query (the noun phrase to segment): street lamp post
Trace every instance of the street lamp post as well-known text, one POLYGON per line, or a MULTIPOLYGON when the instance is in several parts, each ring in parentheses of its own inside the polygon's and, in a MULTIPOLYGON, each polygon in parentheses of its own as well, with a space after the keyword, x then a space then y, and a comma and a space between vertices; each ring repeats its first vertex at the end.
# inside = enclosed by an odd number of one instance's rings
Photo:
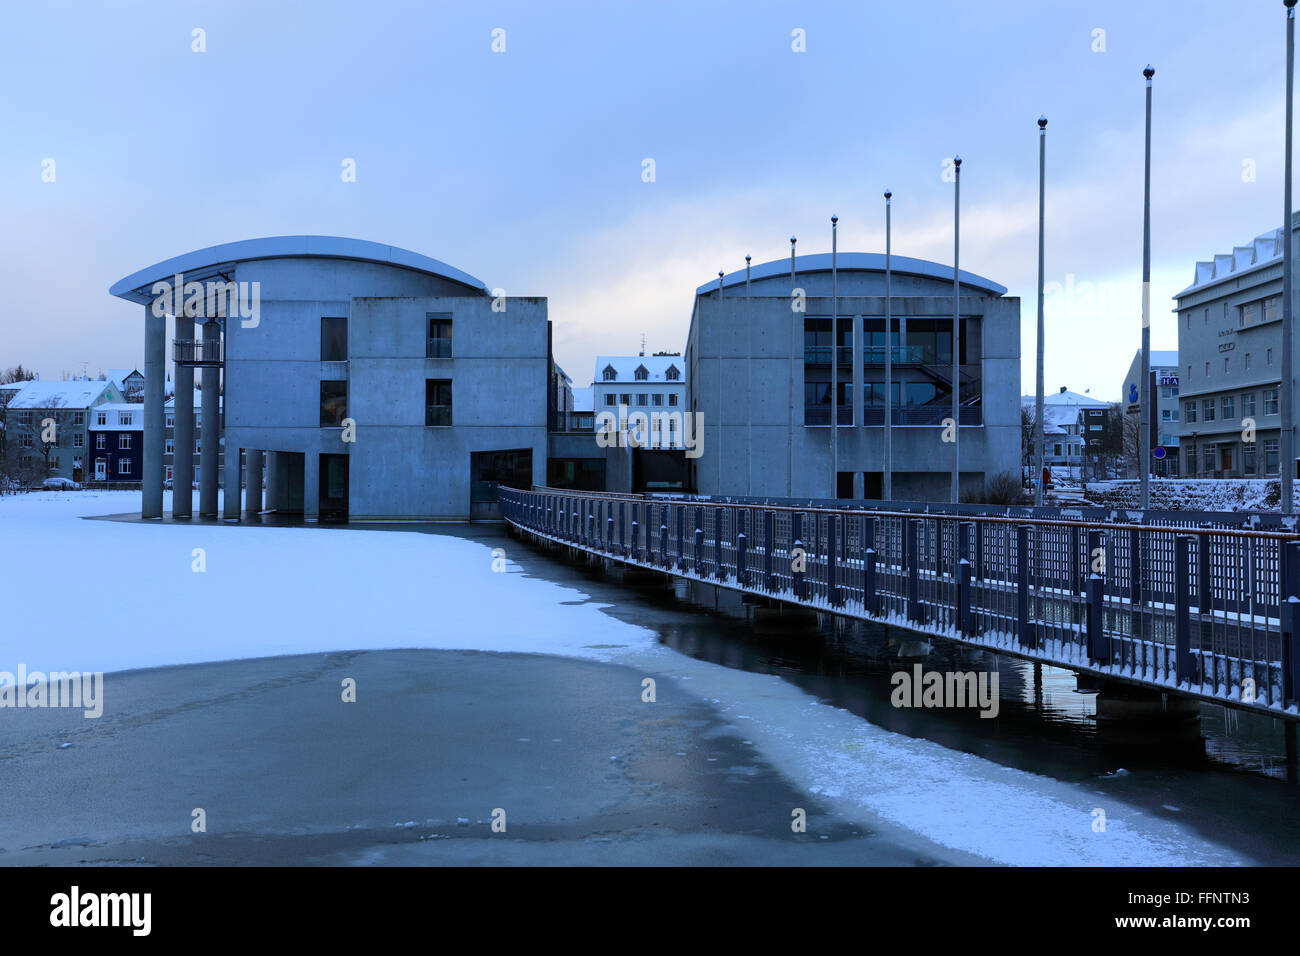
POLYGON ((1292 352, 1293 346, 1293 232, 1291 220, 1292 202, 1292 138, 1295 0, 1283 0, 1287 15, 1285 123, 1284 196, 1284 219, 1282 231, 1283 273, 1282 353, 1281 364, 1280 481, 1283 514, 1294 514, 1294 495, 1293 484, 1295 476, 1293 386, 1294 364, 1292 352))
POLYGON ((954 300, 953 304, 954 310, 952 340, 951 418, 953 430, 953 444, 951 494, 951 504, 959 503, 960 427, 960 322, 959 245, 960 180, 962 159, 954 156, 955 180, 954 207, 954 300))
POLYGON ((884 332, 885 354, 884 410, 882 495, 885 501, 892 501, 892 323, 891 292, 891 221, 892 192, 887 189, 884 193, 886 208, 885 298, 885 328, 884 332))
POLYGON ((792 497, 793 460, 792 456, 793 440, 793 410, 795 402, 794 385, 794 371, 796 356, 796 340, 797 324, 795 308, 796 276, 796 249, 797 237, 793 236, 790 238, 791 320, 790 355, 789 364, 789 398, 787 412, 787 480, 786 497, 792 497))
MULTIPOLYGON (((1143 257, 1142 314, 1141 346, 1142 352, 1140 379, 1140 414, 1143 419, 1148 416, 1151 398, 1149 385, 1150 369, 1150 203, 1152 78, 1155 70, 1149 65, 1142 71, 1146 81, 1145 167, 1143 257)), ((1141 509, 1149 509, 1149 485, 1151 452, 1149 427, 1141 427, 1139 458, 1141 499, 1141 509)))
POLYGON ((838 498, 838 375, 838 350, 837 335, 838 313, 837 278, 837 229, 838 217, 832 214, 832 306, 831 329, 831 392, 830 396, 831 426, 831 468, 830 499, 838 498))
POLYGON ((1034 504, 1041 507, 1043 503, 1044 434, 1043 422, 1044 410, 1044 395, 1045 327, 1044 310, 1045 264, 1045 137, 1048 120, 1044 115, 1037 120, 1040 131, 1040 200, 1038 264, 1036 371, 1036 398, 1034 446, 1036 453, 1033 466, 1035 470, 1031 478, 1035 487, 1034 504))

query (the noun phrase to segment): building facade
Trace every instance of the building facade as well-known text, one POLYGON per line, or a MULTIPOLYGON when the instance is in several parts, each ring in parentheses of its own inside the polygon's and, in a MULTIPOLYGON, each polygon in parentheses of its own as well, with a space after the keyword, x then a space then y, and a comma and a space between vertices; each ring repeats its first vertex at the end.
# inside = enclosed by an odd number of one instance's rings
POLYGON ((1019 343, 1020 303, 996 283, 964 271, 960 278, 959 425, 951 424, 954 289, 952 267, 900 256, 892 256, 889 347, 892 351, 891 395, 885 398, 885 256, 877 254, 839 253, 836 300, 832 300, 831 254, 798 256, 792 276, 790 260, 776 260, 752 268, 747 295, 744 270, 697 288, 686 350, 687 410, 703 416, 703 455, 691 460, 693 484, 700 493, 876 499, 882 497, 885 402, 891 403, 893 496, 897 500, 949 500, 954 447, 959 455, 961 496, 981 498, 986 480, 1002 473, 1017 481, 1021 456, 1019 343), (834 452, 831 439, 832 390, 838 426, 834 452))
MULTIPOLYGON (((1197 264, 1194 282, 1175 296, 1179 338, 1180 440, 1184 477, 1208 478, 1273 476, 1279 474, 1280 435, 1282 232, 1280 228, 1256 237, 1251 243, 1197 264)), ((1299 215, 1293 219, 1293 230, 1300 225, 1299 215)))
POLYGON ((139 482, 143 474, 143 443, 144 419, 142 403, 104 403, 90 410, 88 427, 90 443, 91 480, 98 482, 139 482))
POLYGON ((620 404, 630 412, 680 411, 684 408, 687 387, 685 364, 680 354, 660 354, 649 356, 597 356, 592 384, 593 404, 596 413, 606 411, 617 414, 620 404))
POLYGON ((1181 376, 1177 351, 1151 350, 1148 394, 1155 398, 1148 415, 1142 416, 1140 387, 1142 356, 1140 348, 1136 353, 1122 384, 1122 404, 1126 423, 1124 428, 1125 440, 1126 473, 1129 478, 1139 478, 1140 429, 1145 426, 1149 432, 1152 455, 1149 474, 1160 477, 1177 477, 1181 474, 1180 435, 1182 401, 1180 395, 1181 376))
MULTIPOLYGON (((164 393, 167 316, 175 317, 176 392, 189 394, 196 370, 201 376, 199 515, 217 516, 218 388, 224 400, 226 457, 243 452, 248 478, 246 512, 268 509, 301 514, 306 519, 461 519, 494 512, 496 483, 543 484, 546 471, 548 414, 553 413, 553 364, 545 298, 490 296, 483 282, 446 264, 396 247, 337 237, 297 236, 247 240, 204 249, 158 263, 116 282, 110 293, 144 306, 145 320, 143 517, 161 517, 165 435, 164 393), (201 297, 194 311, 171 295, 173 287, 197 284, 201 297)), ((196 435, 193 410, 184 401, 174 407, 174 447, 187 447, 196 435)), ((240 517, 239 468, 226 467, 224 514, 228 521, 240 517)), ((174 462, 174 481, 183 487, 192 477, 183 455, 174 462)), ((189 504, 176 495, 174 515, 187 516, 189 504)))
POLYGON ((120 403, 125 400, 113 382, 104 380, 77 379, 57 382, 28 381, 4 388, 8 398, 3 408, 4 456, 7 470, 16 476, 35 483, 50 477, 64 477, 80 483, 94 479, 89 466, 91 442, 90 427, 93 409, 107 403, 120 403))

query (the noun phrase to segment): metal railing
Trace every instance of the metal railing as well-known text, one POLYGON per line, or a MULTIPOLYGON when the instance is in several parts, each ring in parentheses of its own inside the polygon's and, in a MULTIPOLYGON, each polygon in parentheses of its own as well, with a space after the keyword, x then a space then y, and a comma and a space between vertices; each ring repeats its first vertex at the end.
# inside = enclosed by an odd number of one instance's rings
POLYGON ((610 559, 849 617, 888 623, 1096 676, 1294 719, 1299 718, 1300 662, 1295 620, 1300 601, 1300 536, 1288 531, 1193 527, 1106 520, 911 512, 878 508, 737 502, 502 487, 499 496, 503 517, 517 529, 610 559))
POLYGON ((173 356, 174 362, 181 365, 200 366, 217 366, 223 363, 222 341, 218 339, 207 340, 177 339, 173 341, 173 356))

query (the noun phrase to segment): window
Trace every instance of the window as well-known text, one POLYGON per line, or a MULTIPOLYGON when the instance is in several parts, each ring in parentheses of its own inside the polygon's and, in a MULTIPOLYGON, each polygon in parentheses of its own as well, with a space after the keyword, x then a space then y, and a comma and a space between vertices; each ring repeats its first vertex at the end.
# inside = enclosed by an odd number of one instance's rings
POLYGON ((321 317, 321 361, 346 361, 348 357, 347 328, 347 317, 321 317))
POLYGON ((102 411, 97 413, 97 424, 101 426, 107 426, 107 413, 102 411))
POLYGON ((678 401, 679 397, 677 393, 671 393, 668 397, 668 405, 674 407, 678 405, 678 401))
POLYGON ((1197 454, 1195 448, 1190 448, 1187 453, 1187 470, 1188 474, 1197 474, 1197 454))
POLYGON ((84 412, 78 411, 73 414, 73 424, 79 426, 84 425, 84 412))
POLYGON ((612 365, 607 365, 602 373, 604 381, 615 381, 617 377, 617 373, 612 365))
POLYGON ((637 369, 634 372, 634 377, 636 381, 648 381, 648 370, 643 365, 639 365, 637 369))
POLYGON ((1205 363, 1205 376, 1208 378, 1210 374, 1210 364, 1207 360, 1205 363))
POLYGON ((663 393, 654 393, 651 397, 653 406, 664 406, 664 397, 663 393))
POLYGON ((1257 301, 1245 304, 1239 308, 1239 327, 1243 327, 1255 324, 1259 321, 1261 303, 1257 301))
POLYGON ((119 423, 123 426, 129 426, 133 424, 133 412, 119 412, 119 423))
POLYGON ((1251 357, 1250 353, 1244 353, 1244 368, 1248 371, 1251 367, 1251 357))
POLYGON ((637 399, 637 405, 643 407, 648 405, 648 397, 647 393, 637 393, 636 397, 637 399))
POLYGON ((426 426, 452 426, 452 380, 438 379, 426 380, 426 426))
POLYGON ((676 381, 680 380, 680 372, 675 365, 670 365, 665 374, 666 381, 676 381))
POLYGON ((1263 443, 1264 447, 1265 473, 1270 475, 1278 473, 1279 451, 1279 439, 1266 439, 1263 443))
POLYGON ((1235 418, 1235 396, 1224 396, 1222 399, 1222 417, 1225 421, 1230 420, 1235 418))
POLYGON ((1174 411, 1169 409, 1161 409, 1161 420, 1167 422, 1176 420, 1174 411))
POLYGON ((321 380, 320 385, 320 426, 325 427, 342 427, 344 419, 347 415, 347 380, 321 380))
POLYGON ((174 439, 165 439, 165 454, 174 454, 175 449, 174 446, 175 444, 174 439))
POLYGON ((1281 297, 1277 296, 1264 300, 1263 305, 1263 321, 1268 322, 1280 318, 1280 313, 1281 297))
POLYGON ((1209 309, 1207 306, 1204 310, 1204 315, 1203 324, 1208 326, 1208 315, 1209 309))
POLYGON ((131 459, 129 458, 123 457, 118 459, 119 469, 119 474, 129 474, 131 471, 131 459))
POLYGON ((122 450, 130 449, 132 446, 132 436, 127 434, 119 435, 119 449, 122 450))
POLYGON ((165 466, 165 480, 174 480, 174 471, 173 466, 167 465, 169 466, 165 466))
POLYGON ((201 454, 201 439, 196 439, 194 443, 194 452, 196 455, 201 454))
POLYGON ((1061 457, 1062 453, 1062 447, 1060 443, 1055 443, 1053 447, 1055 448, 1053 453, 1055 457, 1061 457))
POLYGON ((21 447, 29 448, 33 447, 33 442, 31 434, 23 434, 20 439, 20 443, 21 447))
POLYGON ((612 393, 608 393, 605 397, 605 403, 607 407, 612 407, 617 404, 616 399, 616 395, 612 393))
POLYGON ((175 418, 174 414, 167 414, 165 422, 165 428, 175 428, 175 418))
POLYGON ((1243 443, 1242 449, 1243 473, 1246 475, 1254 475, 1256 472, 1256 443, 1243 443))
POLYGON ((1272 358, 1273 350, 1270 348, 1266 350, 1266 364, 1271 366, 1272 362, 1272 358))
POLYGON ((33 413, 30 411, 21 411, 19 414, 19 424, 25 426, 31 426, 33 422, 33 413))
POLYGON ((1215 399, 1204 399, 1202 403, 1202 420, 1207 423, 1215 421, 1215 399))
POLYGON ((626 406, 631 406, 631 395, 627 393, 621 393, 619 397, 619 403, 626 406))
POLYGON ((1263 410, 1265 415, 1275 415, 1279 413, 1278 393, 1278 389, 1268 389, 1263 391, 1263 410))
POLYGON ((1229 366, 1230 358, 1225 356, 1224 361, 1224 370, 1226 374, 1229 370, 1229 366))
POLYGON ((102 432, 96 434, 96 448, 101 450, 106 448, 106 435, 102 432))
POLYGON ((426 358, 452 358, 452 317, 450 313, 427 313, 428 331, 426 358))
POLYGON ((1255 393, 1249 392, 1241 395, 1243 418, 1254 417, 1256 409, 1255 393))

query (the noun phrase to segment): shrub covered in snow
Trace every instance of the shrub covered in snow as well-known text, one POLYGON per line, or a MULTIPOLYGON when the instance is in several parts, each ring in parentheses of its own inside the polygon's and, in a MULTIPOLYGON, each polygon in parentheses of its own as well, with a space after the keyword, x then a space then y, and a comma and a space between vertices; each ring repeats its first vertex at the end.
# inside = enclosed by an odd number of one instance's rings
MULTIPOLYGON (((1280 482, 1276 479, 1152 479, 1150 483, 1150 505, 1153 509, 1233 512, 1244 511, 1276 512, 1280 510, 1280 482)), ((1083 496, 1087 501, 1105 507, 1135 509, 1140 507, 1140 483, 1136 480, 1089 483, 1083 496)))

